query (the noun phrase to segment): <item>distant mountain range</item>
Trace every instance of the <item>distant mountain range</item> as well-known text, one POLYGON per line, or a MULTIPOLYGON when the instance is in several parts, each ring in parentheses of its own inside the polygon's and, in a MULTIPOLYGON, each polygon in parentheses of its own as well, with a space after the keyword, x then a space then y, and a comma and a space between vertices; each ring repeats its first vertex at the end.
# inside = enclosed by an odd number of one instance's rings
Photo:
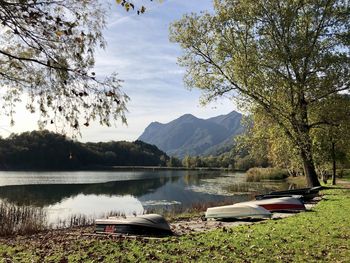
POLYGON ((233 137, 243 132, 243 127, 241 123, 242 117, 243 115, 233 110, 231 113, 207 119, 200 119, 190 114, 186 114, 168 123, 164 124, 157 122, 152 122, 138 139, 147 143, 155 145, 160 149, 164 151, 169 155, 182 158, 186 155, 196 156, 199 155, 216 155, 231 148, 233 144, 233 137))

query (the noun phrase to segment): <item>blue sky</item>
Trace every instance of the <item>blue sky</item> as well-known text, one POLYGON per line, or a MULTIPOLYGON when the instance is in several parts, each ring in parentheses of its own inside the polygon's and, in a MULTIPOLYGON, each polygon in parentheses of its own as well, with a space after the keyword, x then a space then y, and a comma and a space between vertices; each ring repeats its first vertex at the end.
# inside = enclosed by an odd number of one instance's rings
MULTIPOLYGON (((139 16, 134 13, 127 13, 116 6, 115 1, 111 1, 112 9, 108 17, 108 24, 104 34, 107 44, 107 49, 96 52, 96 66, 95 71, 99 76, 108 75, 116 71, 120 79, 124 80, 123 89, 131 99, 128 105, 128 127, 117 122, 115 127, 101 127, 97 123, 82 129, 82 137, 77 139, 83 141, 136 140, 151 121, 166 123, 184 114, 189 113, 201 118, 206 118, 222 114, 226 114, 235 109, 234 103, 226 99, 218 100, 215 104, 211 104, 204 107, 199 104, 200 91, 196 90, 189 91, 184 87, 183 80, 184 69, 176 65, 177 57, 181 55, 181 50, 177 44, 170 43, 168 39, 168 29, 170 23, 182 17, 184 13, 198 12, 212 9, 212 0, 164 0, 164 3, 150 3, 146 1, 142 1, 148 8, 146 13, 139 16)), ((8 123, 0 122, 1 128, 0 135, 5 136, 9 134, 4 129, 14 132, 19 132, 36 129, 36 119, 18 108, 19 120, 14 127, 9 127, 8 123)), ((141 2, 136 0, 136 4, 141 2)))

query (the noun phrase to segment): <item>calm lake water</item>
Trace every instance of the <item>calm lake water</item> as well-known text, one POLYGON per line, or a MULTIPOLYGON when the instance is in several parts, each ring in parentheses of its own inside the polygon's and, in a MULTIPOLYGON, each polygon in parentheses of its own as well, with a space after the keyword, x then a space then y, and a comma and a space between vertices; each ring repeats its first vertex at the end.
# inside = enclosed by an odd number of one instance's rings
POLYGON ((0 201, 4 201, 19 205, 30 205, 44 208, 48 213, 48 219, 50 223, 56 223, 60 220, 64 220, 73 215, 85 215, 89 217, 99 217, 111 211, 120 212, 129 215, 135 213, 140 214, 147 210, 160 209, 170 209, 177 206, 190 207, 195 204, 205 202, 215 202, 228 201, 233 203, 252 199, 255 194, 267 192, 271 190, 287 189, 287 184, 279 182, 247 183, 243 173, 231 173, 215 171, 153 171, 105 171, 51 172, 0 172, 0 201))

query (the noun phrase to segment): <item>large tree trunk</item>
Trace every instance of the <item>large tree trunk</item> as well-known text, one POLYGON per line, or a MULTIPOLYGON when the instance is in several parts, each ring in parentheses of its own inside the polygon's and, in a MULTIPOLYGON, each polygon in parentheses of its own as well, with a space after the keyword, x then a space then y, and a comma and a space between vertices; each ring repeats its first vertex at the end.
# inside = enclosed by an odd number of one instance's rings
POLYGON ((304 173, 306 177, 308 186, 311 187, 320 186, 320 182, 319 182, 314 163, 312 155, 312 144, 310 136, 310 127, 308 124, 308 115, 307 104, 303 91, 298 95, 300 95, 298 104, 300 112, 299 121, 295 128, 297 133, 299 134, 300 144, 299 144, 302 161, 303 161, 304 173))
POLYGON ((320 186, 320 182, 319 182, 315 167, 313 161, 312 157, 311 152, 308 153, 303 150, 302 149, 301 156, 303 163, 304 173, 306 177, 308 187, 311 187, 320 186))

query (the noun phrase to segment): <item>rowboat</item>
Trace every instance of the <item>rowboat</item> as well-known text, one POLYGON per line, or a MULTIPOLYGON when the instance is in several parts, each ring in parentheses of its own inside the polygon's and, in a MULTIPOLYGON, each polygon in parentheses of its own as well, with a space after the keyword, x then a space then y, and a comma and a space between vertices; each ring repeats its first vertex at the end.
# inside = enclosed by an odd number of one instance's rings
POLYGON ((306 209, 304 204, 300 199, 293 197, 279 197, 275 198, 265 199, 250 201, 241 203, 239 204, 243 204, 250 205, 250 204, 260 206, 271 212, 288 212, 301 211, 306 209))
POLYGON ((274 198, 268 199, 256 200, 245 202, 238 203, 231 205, 208 208, 205 214, 205 218, 223 219, 230 218, 268 218, 272 216, 271 212, 293 212, 305 210, 305 206, 301 200, 293 197, 282 197, 278 198, 274 198))
POLYGON ((302 196, 304 200, 309 200, 317 196, 320 189, 321 191, 322 187, 323 186, 317 186, 319 187, 307 188, 294 189, 282 191, 276 191, 261 195, 259 195, 255 196, 256 200, 267 199, 267 198, 278 197, 284 197, 296 195, 300 195, 302 196))
POLYGON ((205 214, 205 218, 209 219, 210 218, 217 219, 238 218, 236 219, 247 218, 269 218, 272 216, 271 212, 260 206, 252 204, 250 204, 236 203, 238 204, 223 206, 208 208, 205 214))
POLYGON ((154 236, 168 236, 173 234, 171 230, 169 225, 162 215, 155 214, 149 214, 133 217, 119 218, 97 219, 95 221, 95 233, 115 234, 119 233, 120 234, 139 235, 154 236))
POLYGON ((301 200, 305 200, 304 196, 302 195, 289 195, 287 194, 275 195, 266 194, 264 195, 255 196, 256 200, 269 199, 276 198, 287 197, 291 197, 301 200))

